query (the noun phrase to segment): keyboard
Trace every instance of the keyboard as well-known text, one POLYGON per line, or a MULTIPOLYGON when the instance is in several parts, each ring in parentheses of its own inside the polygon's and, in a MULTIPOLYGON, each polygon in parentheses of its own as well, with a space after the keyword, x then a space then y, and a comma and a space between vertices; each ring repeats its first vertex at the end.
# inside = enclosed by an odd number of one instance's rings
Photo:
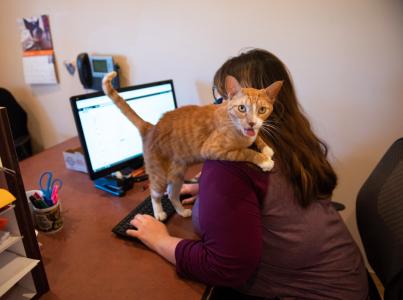
MULTIPOLYGON (((151 196, 149 196, 145 199, 136 207, 125 217, 112 229, 112 232, 116 234, 119 237, 139 241, 138 239, 127 235, 126 232, 127 229, 136 229, 130 222, 136 214, 146 214, 154 216, 153 211, 151 200, 151 196)), ((169 199, 167 195, 164 195, 161 200, 162 206, 168 217, 163 221, 166 222, 175 212, 175 210, 169 199)), ((191 195, 185 194, 180 195, 181 200, 191 197, 191 195)))

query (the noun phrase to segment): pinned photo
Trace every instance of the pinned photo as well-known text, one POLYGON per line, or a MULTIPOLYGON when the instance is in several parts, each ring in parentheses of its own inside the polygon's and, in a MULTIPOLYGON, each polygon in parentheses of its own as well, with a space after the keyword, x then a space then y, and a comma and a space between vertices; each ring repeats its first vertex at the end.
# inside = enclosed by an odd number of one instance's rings
POLYGON ((52 50, 53 48, 48 15, 42 15, 38 17, 32 17, 19 19, 18 22, 20 24, 21 32, 21 42, 24 53, 26 51, 52 50))

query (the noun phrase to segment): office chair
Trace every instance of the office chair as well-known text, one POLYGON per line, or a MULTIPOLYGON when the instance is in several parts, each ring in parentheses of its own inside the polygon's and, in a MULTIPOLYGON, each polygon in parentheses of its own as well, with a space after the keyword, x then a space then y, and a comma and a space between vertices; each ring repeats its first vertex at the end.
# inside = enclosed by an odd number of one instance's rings
POLYGON ((32 155, 31 139, 27 127, 27 114, 23 109, 18 103, 12 94, 7 90, 3 88, 0 88, 0 106, 6 107, 8 115, 10 121, 10 125, 12 132, 13 139, 18 158, 20 160, 24 159, 32 155))
MULTIPOLYGON (((403 300, 403 138, 400 138, 392 144, 361 188, 357 196, 356 209, 357 224, 369 263, 384 286, 384 300, 403 300)), ((379 299, 379 295, 376 290, 370 286, 370 295, 375 299, 379 299)))

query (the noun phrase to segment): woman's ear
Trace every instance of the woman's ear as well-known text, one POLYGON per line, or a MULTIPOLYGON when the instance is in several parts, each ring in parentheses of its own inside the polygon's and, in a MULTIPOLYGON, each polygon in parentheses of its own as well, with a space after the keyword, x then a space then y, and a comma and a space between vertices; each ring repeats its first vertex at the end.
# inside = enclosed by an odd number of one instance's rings
POLYGON ((284 81, 277 81, 273 83, 265 89, 267 95, 274 104, 274 102, 277 96, 280 91, 284 81))
POLYGON ((228 75, 225 80, 225 88, 227 95, 228 99, 230 99, 239 92, 241 91, 241 87, 239 83, 236 78, 230 75, 228 75))

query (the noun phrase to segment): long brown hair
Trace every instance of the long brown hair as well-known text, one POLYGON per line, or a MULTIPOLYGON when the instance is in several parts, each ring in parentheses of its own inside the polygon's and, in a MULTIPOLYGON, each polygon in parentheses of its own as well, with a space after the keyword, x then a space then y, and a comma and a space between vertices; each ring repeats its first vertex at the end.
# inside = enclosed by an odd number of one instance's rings
POLYGON ((294 187, 295 195, 303 207, 307 206, 313 201, 330 197, 337 183, 337 177, 332 167, 326 158, 328 150, 327 145, 315 135, 297 100, 291 77, 285 65, 274 55, 266 50, 258 49, 253 49, 227 60, 217 71, 214 77, 214 85, 219 93, 226 98, 225 89, 225 76, 230 75, 235 77, 243 87, 251 87, 260 89, 265 88, 275 81, 284 80, 283 86, 276 100, 273 111, 265 125, 266 130, 262 130, 262 139, 275 150, 274 160, 294 187))

